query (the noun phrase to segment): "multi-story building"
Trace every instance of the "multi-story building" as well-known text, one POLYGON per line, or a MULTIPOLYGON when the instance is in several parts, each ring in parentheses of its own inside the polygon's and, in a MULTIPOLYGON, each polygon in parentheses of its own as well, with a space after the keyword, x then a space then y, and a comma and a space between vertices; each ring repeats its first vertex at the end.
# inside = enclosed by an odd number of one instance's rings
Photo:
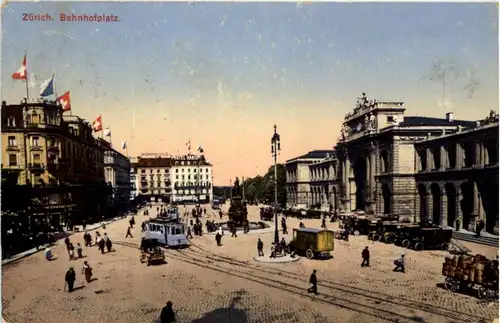
POLYGON ((105 181, 112 187, 113 191, 111 198, 110 203, 115 209, 115 211, 122 213, 127 211, 130 199, 131 185, 130 186, 131 164, 129 158, 112 148, 111 144, 103 139, 99 139, 102 146, 105 148, 104 153, 104 169, 105 181))
POLYGON ((139 157, 136 162, 132 163, 133 174, 136 178, 138 196, 146 196, 149 198, 160 198, 164 201, 179 203, 189 202, 196 203, 207 203, 213 199, 213 189, 212 184, 213 180, 212 165, 205 160, 204 156, 200 155, 168 156, 163 155, 154 157, 139 157))
MULTIPOLYGON (((405 109, 402 102, 379 102, 375 100, 368 102, 364 96, 351 114, 347 114, 344 120, 342 133, 336 148, 341 167, 342 187, 342 210, 347 211, 358 209, 373 213, 395 214, 403 218, 415 221, 431 221, 437 224, 450 224, 458 218, 464 228, 471 230, 474 225, 473 219, 486 219, 488 230, 493 232, 498 219, 498 195, 483 194, 483 199, 478 197, 484 182, 476 179, 486 174, 498 174, 498 162, 485 166, 484 159, 489 149, 483 147, 494 147, 498 152, 498 133, 492 121, 487 122, 456 120, 452 112, 447 112, 445 118, 436 118, 404 115, 405 109), (496 212, 490 206, 485 209, 480 205, 496 205, 496 212), (449 196, 444 199, 445 192, 449 192, 449 196)), ((488 120, 495 120, 494 112, 488 120)), ((499 190, 497 181, 494 189, 499 190)))
POLYGON ((137 174, 137 166, 138 158, 136 157, 131 157, 130 160, 131 165, 130 168, 130 200, 136 200, 139 194, 138 187, 139 189, 139 182, 138 180, 139 178, 137 174))
POLYGON ((177 202, 208 203, 213 200, 213 178, 212 165, 206 161, 204 155, 193 155, 190 154, 172 158, 172 167, 170 175, 171 181, 174 185, 174 188, 172 192, 172 201, 177 202))
POLYGON ((426 220, 436 224, 474 231, 477 220, 483 220, 485 224, 485 231, 498 235, 498 208, 499 186, 498 159, 499 121, 497 113, 491 112, 490 116, 467 129, 460 129, 453 133, 420 141, 415 144, 416 196, 414 207, 415 211, 415 219, 426 220))
POLYGON ((50 215, 55 219, 58 214, 64 217, 63 222, 67 222, 70 215, 76 223, 89 216, 99 218, 105 215, 106 209, 104 197, 107 190, 104 180, 103 161, 104 149, 94 137, 90 124, 77 116, 63 116, 61 107, 53 102, 45 101, 29 103, 25 100, 19 104, 9 105, 2 101, 2 173, 19 185, 27 185, 33 188, 34 206, 30 208, 32 212, 50 215), (44 201, 42 206, 40 201, 44 201))
POLYGON ((160 198, 164 201, 169 201, 172 193, 172 185, 170 175, 172 163, 172 159, 168 157, 159 157, 139 157, 133 165, 135 172, 137 184, 137 192, 139 197, 147 198, 147 200, 160 198))
POLYGON ((320 209, 324 211, 330 211, 337 210, 340 204, 340 187, 341 183, 338 175, 339 169, 338 160, 335 151, 327 153, 326 157, 322 160, 309 165, 310 191, 310 204, 313 208, 320 209))
POLYGON ((315 182, 314 199, 313 203, 313 194, 311 188, 311 180, 313 175, 316 176, 316 171, 311 171, 310 166, 316 163, 325 162, 325 159, 331 160, 335 154, 335 150, 314 150, 306 154, 289 160, 285 162, 286 178, 286 199, 288 207, 309 207, 316 202, 316 198, 320 199, 319 195, 316 195, 316 187, 319 182, 315 182))

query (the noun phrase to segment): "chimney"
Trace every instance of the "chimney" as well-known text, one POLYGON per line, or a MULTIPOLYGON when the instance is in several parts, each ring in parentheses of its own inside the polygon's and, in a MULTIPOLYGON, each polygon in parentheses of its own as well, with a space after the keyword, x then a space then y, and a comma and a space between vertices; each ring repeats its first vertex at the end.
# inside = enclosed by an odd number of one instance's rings
POLYGON ((452 112, 447 112, 446 115, 446 120, 449 122, 453 122, 454 120, 454 113, 452 112))

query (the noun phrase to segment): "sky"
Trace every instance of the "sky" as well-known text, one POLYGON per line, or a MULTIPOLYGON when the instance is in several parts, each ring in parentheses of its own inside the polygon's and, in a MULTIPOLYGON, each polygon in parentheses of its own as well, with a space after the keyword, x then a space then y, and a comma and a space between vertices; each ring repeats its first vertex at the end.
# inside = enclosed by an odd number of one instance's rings
POLYGON ((271 140, 275 123, 282 139, 279 163, 315 149, 330 149, 336 144, 345 114, 355 109, 356 98, 366 91, 368 99, 405 101, 406 115, 444 117, 446 112, 453 111, 457 119, 481 119, 498 106, 498 8, 494 3, 316 3, 307 5, 294 3, 210 3, 44 2, 16 3, 8 2, 2 10, 2 26, 1 97, 9 103, 17 103, 26 95, 25 84, 10 77, 20 66, 25 49, 27 53, 30 96, 38 96, 40 83, 54 74, 57 94, 70 90, 73 113, 91 121, 102 113, 103 125, 111 129, 113 144, 118 147, 123 140, 127 141, 129 155, 136 156, 148 152, 187 153, 185 143, 190 139, 194 151, 199 144, 203 146, 207 160, 213 164, 215 185, 227 185, 235 176, 250 177, 264 173, 272 163, 271 140), (119 21, 106 23, 60 22, 60 13, 73 14, 103 14, 119 16, 119 21), (48 13, 54 21, 23 21, 23 13, 48 13), (447 77, 442 81, 443 70, 447 77))

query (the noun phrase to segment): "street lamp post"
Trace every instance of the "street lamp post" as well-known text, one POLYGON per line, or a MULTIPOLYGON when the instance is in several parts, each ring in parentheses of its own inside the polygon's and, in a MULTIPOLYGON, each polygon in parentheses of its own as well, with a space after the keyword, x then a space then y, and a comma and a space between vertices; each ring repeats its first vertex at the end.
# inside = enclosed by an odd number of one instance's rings
POLYGON ((280 149, 280 136, 277 132, 277 127, 278 126, 274 125, 274 133, 271 139, 271 152, 274 159, 275 194, 275 199, 274 203, 275 205, 274 210, 275 230, 274 239, 275 245, 279 245, 278 222, 278 214, 277 210, 278 206, 278 185, 277 178, 278 180, 277 167, 277 157, 279 153, 280 149))

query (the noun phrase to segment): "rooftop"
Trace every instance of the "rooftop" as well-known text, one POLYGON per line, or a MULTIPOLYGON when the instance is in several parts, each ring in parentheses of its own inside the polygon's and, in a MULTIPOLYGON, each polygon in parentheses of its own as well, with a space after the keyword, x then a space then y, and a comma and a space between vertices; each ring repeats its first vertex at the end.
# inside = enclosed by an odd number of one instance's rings
POLYGON ((301 159, 323 159, 327 157, 328 154, 332 157, 336 156, 336 151, 334 150, 314 150, 312 151, 311 151, 306 154, 291 159, 286 161, 286 163, 292 162, 301 159))
POLYGON ((475 127, 476 123, 475 121, 455 120, 450 121, 446 119, 442 118, 425 117, 417 116, 405 116, 403 122, 399 123, 398 127, 404 127, 427 126, 443 127, 450 126, 461 126, 469 128, 470 127, 475 127))

